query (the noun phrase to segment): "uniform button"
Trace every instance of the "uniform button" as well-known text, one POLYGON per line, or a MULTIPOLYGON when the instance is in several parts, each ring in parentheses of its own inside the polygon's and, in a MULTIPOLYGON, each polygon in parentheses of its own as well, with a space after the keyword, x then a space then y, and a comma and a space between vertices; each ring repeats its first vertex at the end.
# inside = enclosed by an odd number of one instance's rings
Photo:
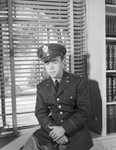
POLYGON ((62 110, 60 113, 61 114, 63 114, 62 110))
POLYGON ((61 108, 61 105, 59 105, 58 108, 61 108))
POLYGON ((57 102, 58 101, 61 99, 57 98, 57 102))

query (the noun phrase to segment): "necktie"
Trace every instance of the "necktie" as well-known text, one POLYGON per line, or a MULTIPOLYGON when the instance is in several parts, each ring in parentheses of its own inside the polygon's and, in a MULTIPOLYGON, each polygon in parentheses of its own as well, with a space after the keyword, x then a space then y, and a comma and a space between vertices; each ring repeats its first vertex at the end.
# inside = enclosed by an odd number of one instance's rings
POLYGON ((55 82, 55 87, 56 93, 58 91, 59 85, 59 83, 56 79, 55 82))

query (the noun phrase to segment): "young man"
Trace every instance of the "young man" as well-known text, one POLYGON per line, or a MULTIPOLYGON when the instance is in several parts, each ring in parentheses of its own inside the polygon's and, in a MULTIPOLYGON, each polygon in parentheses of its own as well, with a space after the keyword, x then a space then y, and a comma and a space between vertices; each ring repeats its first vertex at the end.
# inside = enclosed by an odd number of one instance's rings
POLYGON ((87 122, 89 117, 90 111, 90 104, 88 92, 88 87, 86 79, 75 74, 69 73, 64 70, 64 57, 66 53, 65 47, 59 44, 52 43, 50 44, 46 44, 40 47, 37 52, 38 57, 44 62, 45 67, 48 77, 37 85, 37 95, 35 113, 36 118, 37 117, 38 121, 41 126, 41 128, 35 131, 32 136, 26 144, 23 149, 24 150, 61 150, 89 150, 93 145, 91 136, 87 127, 87 122), (59 84, 59 87, 56 84, 56 79, 59 84))

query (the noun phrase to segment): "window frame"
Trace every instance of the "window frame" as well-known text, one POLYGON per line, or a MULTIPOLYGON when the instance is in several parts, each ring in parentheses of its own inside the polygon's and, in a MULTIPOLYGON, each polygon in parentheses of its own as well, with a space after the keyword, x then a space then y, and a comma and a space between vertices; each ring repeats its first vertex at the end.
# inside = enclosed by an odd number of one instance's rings
MULTIPOLYGON (((66 45, 70 51, 68 55, 67 56, 66 62, 68 70, 69 71, 73 73, 77 73, 82 76, 83 74, 85 77, 86 71, 86 67, 85 69, 86 64, 85 61, 85 57, 87 52, 86 47, 86 23, 85 0, 63 0, 65 1, 69 1, 69 5, 68 6, 69 10, 69 14, 68 14, 70 19, 68 23, 69 23, 69 35, 70 39, 66 45), (82 19, 82 24, 79 22, 77 22, 77 17, 82 19), (78 64, 79 64, 81 69, 80 69, 78 73, 78 64), (77 23, 81 25, 78 28, 76 25, 77 23), (78 17, 78 12, 79 10, 80 15, 78 17), (81 38, 81 34, 83 34, 82 36, 85 38, 81 38), (78 7, 78 10, 75 9, 74 8, 78 7), (81 9, 83 9, 82 13, 81 10, 81 9), (81 33, 79 35, 79 30, 80 32, 81 33)), ((15 54, 15 46, 13 37, 14 27, 13 28, 14 21, 14 17, 13 19, 14 13, 16 11, 13 10, 14 4, 13 2, 15 2, 18 0, 2 0, 4 6, 5 4, 7 9, 4 12, 4 7, 3 9, 6 21, 8 26, 8 31, 9 37, 8 39, 4 39, 9 43, 6 44, 5 42, 5 45, 8 45, 8 50, 10 62, 10 69, 9 73, 11 77, 10 82, 11 93, 10 97, 11 101, 10 103, 12 111, 9 115, 13 116, 12 117, 12 128, 10 128, 10 130, 5 121, 7 114, 5 113, 6 105, 6 101, 4 97, 2 100, 2 96, 1 99, 2 113, 1 112, 0 116, 2 119, 3 123, 3 127, 0 127, 0 131, 3 133, 0 137, 3 136, 8 135, 6 134, 12 133, 15 135, 17 135, 19 130, 21 130, 31 128, 34 126, 32 125, 26 125, 22 127, 17 125, 19 124, 17 122, 18 117, 17 110, 17 102, 16 79, 16 73, 15 54), (7 10, 8 8, 8 12, 7 10)), ((43 78, 42 75, 39 75, 39 83, 42 78, 43 78)), ((4 82, 2 82, 2 88, 4 88, 4 82)), ((39 63, 41 69, 42 63, 42 62, 39 63)), ((20 112, 19 115, 24 114, 20 112)), ((3 71, 4 68, 0 70, 3 71)), ((3 93, 4 91, 6 89, 3 89, 3 93)), ((33 109, 33 113, 34 115, 34 111, 33 109)), ((3 65, 0 66, 1 68, 3 65)), ((6 31, 5 31, 6 33, 8 32, 6 31)), ((48 1, 50 0, 45 0, 48 1)), ((4 21, 4 16, 3 19, 4 21)), ((1 63, 2 65, 2 60, 1 63)), ((3 79, 4 81, 4 76, 3 79)))

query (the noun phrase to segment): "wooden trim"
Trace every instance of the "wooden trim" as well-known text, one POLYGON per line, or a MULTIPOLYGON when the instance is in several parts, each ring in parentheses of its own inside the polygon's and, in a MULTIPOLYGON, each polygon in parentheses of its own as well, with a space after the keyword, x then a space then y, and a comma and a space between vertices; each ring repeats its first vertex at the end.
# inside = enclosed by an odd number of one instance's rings
POLYGON ((13 26, 12 13, 12 0, 8 0, 8 16, 9 32, 9 41, 10 55, 10 59, 11 75, 11 87, 12 103, 12 110, 13 116, 12 114, 13 125, 13 129, 14 135, 17 135, 17 122, 16 107, 16 91, 15 86, 16 88, 15 83, 15 71, 14 56, 13 41, 13 28, 12 24, 13 26))

